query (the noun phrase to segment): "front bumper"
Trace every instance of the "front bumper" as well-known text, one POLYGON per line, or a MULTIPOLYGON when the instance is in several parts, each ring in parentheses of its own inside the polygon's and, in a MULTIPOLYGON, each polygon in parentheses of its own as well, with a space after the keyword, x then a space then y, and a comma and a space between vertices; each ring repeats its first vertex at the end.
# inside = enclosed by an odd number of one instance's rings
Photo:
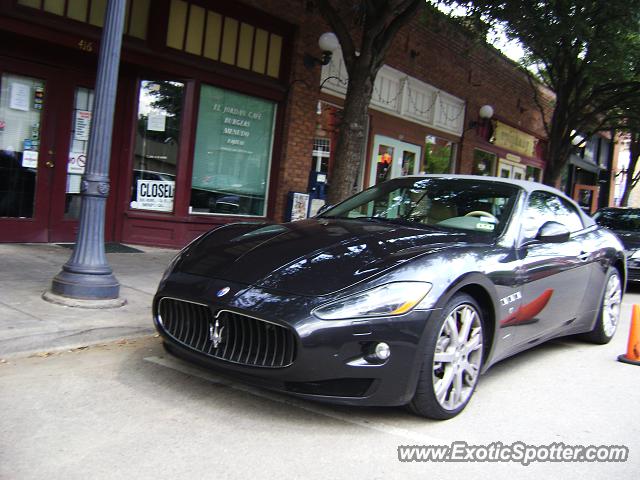
POLYGON ((629 256, 627 256, 627 280, 630 282, 640 282, 640 259, 633 259, 629 256))
MULTIPOLYGON (((375 319, 327 321, 311 316, 309 312, 327 299, 295 296, 255 289, 218 280, 197 278, 180 273, 177 278, 163 282, 154 300, 154 321, 168 351, 180 357, 207 367, 245 383, 283 392, 301 397, 339 404, 356 405, 394 406, 407 404, 413 396, 422 364, 422 333, 434 311, 414 311, 399 317, 384 317, 375 319), (214 320, 218 312, 223 311, 281 326, 289 330, 295 343, 295 358, 291 364, 277 367, 246 365, 212 356, 210 343, 203 349, 204 341, 195 342, 195 347, 171 334, 163 323, 158 313, 160 300, 167 297, 205 305, 214 320), (377 342, 385 342, 390 346, 391 354, 385 362, 375 362, 367 355, 377 342), (216 294, 229 285, 231 290, 226 301, 217 298, 216 294)), ((213 332, 213 320, 208 328, 213 332)))

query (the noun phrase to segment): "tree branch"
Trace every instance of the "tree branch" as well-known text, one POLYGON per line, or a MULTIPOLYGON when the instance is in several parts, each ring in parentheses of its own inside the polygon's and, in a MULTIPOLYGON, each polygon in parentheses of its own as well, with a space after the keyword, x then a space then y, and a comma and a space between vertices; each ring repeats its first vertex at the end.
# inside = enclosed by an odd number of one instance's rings
POLYGON ((341 46, 343 58, 349 75, 351 75, 353 66, 355 59, 355 47, 351 33, 339 14, 333 7, 328 0, 316 0, 321 14, 328 22, 336 35, 337 36, 341 46))
POLYGON ((527 79, 530 85, 533 92, 534 101, 539 111, 540 111, 544 129, 548 138, 550 136, 550 132, 549 123, 546 117, 546 110, 540 99, 539 90, 538 92, 538 87, 535 83, 531 75, 527 72, 527 79))

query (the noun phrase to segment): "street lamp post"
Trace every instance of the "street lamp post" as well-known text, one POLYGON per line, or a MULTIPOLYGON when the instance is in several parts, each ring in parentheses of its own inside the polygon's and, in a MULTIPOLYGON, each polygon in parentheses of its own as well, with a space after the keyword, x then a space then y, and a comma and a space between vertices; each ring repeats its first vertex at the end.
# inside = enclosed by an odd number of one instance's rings
POLYGON ((63 265, 62 270, 52 281, 51 294, 72 299, 99 300, 118 299, 120 286, 106 259, 104 240, 104 230, 106 203, 110 188, 109 175, 109 164, 114 114, 126 0, 109 0, 102 35, 95 92, 95 106, 89 143, 86 169, 81 181, 81 192, 82 198, 78 234, 74 250, 69 260, 63 265))

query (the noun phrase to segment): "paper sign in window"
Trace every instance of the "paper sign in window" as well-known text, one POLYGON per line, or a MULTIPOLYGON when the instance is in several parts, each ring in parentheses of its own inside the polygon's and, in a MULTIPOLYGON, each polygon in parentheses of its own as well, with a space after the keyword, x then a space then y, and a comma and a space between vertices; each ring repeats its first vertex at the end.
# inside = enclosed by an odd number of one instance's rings
POLYGON ((29 111, 30 89, 29 85, 17 82, 12 82, 10 89, 10 99, 9 106, 11 109, 23 111, 29 111))
POLYGON ((171 212, 173 209, 173 203, 175 187, 175 181, 142 180, 137 180, 137 193, 135 201, 131 201, 130 208, 149 210, 171 212))
POLYGON ((77 110, 75 116, 74 139, 80 141, 88 141, 89 137, 92 114, 92 112, 83 110, 77 110))
POLYGON ((27 150, 23 152, 22 161, 22 167, 27 168, 37 168, 38 156, 38 151, 27 150))
POLYGON ((166 124, 166 115, 162 114, 154 113, 149 113, 147 127, 147 131, 155 131, 164 132, 166 124))

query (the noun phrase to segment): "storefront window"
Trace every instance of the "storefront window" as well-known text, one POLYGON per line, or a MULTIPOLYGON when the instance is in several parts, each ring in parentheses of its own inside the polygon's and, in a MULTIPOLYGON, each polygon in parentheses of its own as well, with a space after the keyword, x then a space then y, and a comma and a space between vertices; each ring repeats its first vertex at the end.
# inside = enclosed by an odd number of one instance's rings
POLYGON ((610 145, 610 141, 609 141, 601 137, 600 141, 600 145, 598 159, 599 166, 607 170, 609 163, 610 145))
POLYGON ((171 81, 154 81, 144 80, 139 83, 138 117, 136 129, 136 141, 131 191, 131 208, 164 212, 172 212, 174 207, 175 181, 179 145, 181 118, 184 90, 184 84, 171 81))
POLYGON ((496 155, 482 150, 475 149, 474 152, 473 175, 488 176, 494 175, 495 168, 495 164, 497 157, 496 155))
POLYGON ((272 148, 275 104, 272 102, 203 84, 201 91, 193 166, 190 213, 210 213, 261 216, 266 215, 266 200, 272 148))
POLYGON ((583 156, 584 160, 589 161, 587 162, 597 163, 598 137, 595 136, 588 139, 583 150, 583 156))
POLYGON ((454 172, 454 159, 456 146, 453 142, 433 136, 426 136, 424 156, 421 171, 423 173, 437 174, 454 172))
POLYGON ((330 140, 323 138, 314 138, 314 142, 312 154, 313 160, 313 167, 317 172, 328 173, 328 169, 330 154, 330 140))
POLYGON ((403 151, 402 164, 402 168, 401 175, 403 176, 412 175, 414 172, 415 161, 416 153, 409 151, 403 151))
POLYGON ((527 166, 526 169, 526 179, 530 181, 541 182, 541 176, 542 172, 540 168, 533 167, 531 166, 527 166))

